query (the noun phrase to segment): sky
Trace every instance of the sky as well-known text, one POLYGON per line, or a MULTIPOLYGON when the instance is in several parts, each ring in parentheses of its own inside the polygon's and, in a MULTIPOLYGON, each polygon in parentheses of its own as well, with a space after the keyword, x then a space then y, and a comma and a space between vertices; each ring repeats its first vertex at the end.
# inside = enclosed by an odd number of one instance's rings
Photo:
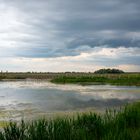
POLYGON ((0 0, 0 70, 5 71, 30 71, 53 72, 76 71, 87 72, 91 72, 101 68, 117 68, 129 72, 140 72, 140 0, 66 0, 0 0))

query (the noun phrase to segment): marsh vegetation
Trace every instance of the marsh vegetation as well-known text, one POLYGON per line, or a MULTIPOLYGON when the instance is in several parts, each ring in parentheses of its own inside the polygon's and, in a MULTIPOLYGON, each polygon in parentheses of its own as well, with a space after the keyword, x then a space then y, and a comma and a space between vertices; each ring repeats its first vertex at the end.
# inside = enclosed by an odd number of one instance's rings
POLYGON ((16 80, 33 79, 43 79, 48 80, 54 83, 64 84, 68 83, 77 84, 87 85, 94 84, 92 85, 101 84, 99 85, 103 84, 120 85, 136 86, 140 86, 140 73, 116 73, 114 74, 110 73, 106 73, 100 74, 96 72, 94 73, 86 73, 74 72, 56 73, 36 73, 32 72, 24 73, 10 73, 6 72, 8 73, 0 73, 0 81, 11 80, 16 80))
POLYGON ((140 74, 92 74, 94 75, 74 76, 60 76, 52 79, 51 81, 55 83, 59 83, 64 84, 68 83, 85 85, 91 84, 95 85, 98 84, 102 85, 102 84, 119 85, 139 86, 140 86, 140 74))
POLYGON ((90 113, 86 114, 78 115, 74 117, 61 118, 57 118, 52 120, 40 119, 35 121, 27 122, 21 121, 21 123, 12 122, 3 128, 1 132, 0 133, 0 140, 139 140, 140 138, 140 103, 136 103, 132 105, 129 105, 117 111, 115 110, 107 110, 105 114, 101 115, 102 114, 90 113))

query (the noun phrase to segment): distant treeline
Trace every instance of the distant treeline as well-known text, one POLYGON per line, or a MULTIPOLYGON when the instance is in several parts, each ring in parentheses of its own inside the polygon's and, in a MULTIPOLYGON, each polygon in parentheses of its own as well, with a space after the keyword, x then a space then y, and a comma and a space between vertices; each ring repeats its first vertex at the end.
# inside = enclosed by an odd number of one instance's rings
POLYGON ((100 69, 94 72, 79 72, 73 71, 59 72, 37 72, 33 71, 23 72, 16 72, 2 71, 0 73, 3 74, 87 74, 100 73, 98 74, 105 73, 124 73, 124 71, 117 69, 113 69, 107 68, 109 69, 100 69))
POLYGON ((113 69, 108 68, 106 69, 100 69, 93 72, 88 71, 90 72, 79 72, 73 71, 59 72, 37 72, 33 71, 23 72, 13 72, 5 71, 1 71, 0 74, 28 74, 26 75, 35 74, 43 74, 51 75, 55 75, 59 74, 57 75, 67 74, 80 75, 84 74, 83 75, 87 74, 85 75, 90 74, 114 74, 129 73, 140 73, 140 72, 125 72, 122 70, 117 69, 113 68, 113 69))
POLYGON ((101 69, 94 72, 96 74, 119 74, 124 73, 124 71, 117 69, 101 69))

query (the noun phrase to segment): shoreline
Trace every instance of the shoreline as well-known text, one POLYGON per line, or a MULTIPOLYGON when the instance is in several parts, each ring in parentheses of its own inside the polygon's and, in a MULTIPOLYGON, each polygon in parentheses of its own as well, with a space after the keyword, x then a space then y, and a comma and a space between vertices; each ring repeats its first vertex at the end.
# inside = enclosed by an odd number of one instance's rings
POLYGON ((103 85, 118 86, 129 86, 134 87, 132 86, 136 87, 140 87, 140 83, 139 80, 137 84, 133 83, 129 84, 125 83, 116 83, 102 82, 62 82, 64 81, 56 82, 52 80, 56 80, 54 79, 40 79, 30 78, 26 78, 24 79, 0 79, 0 82, 11 82, 26 81, 44 81, 49 82, 53 84, 62 85, 75 85, 86 86, 90 86, 95 85, 93 86, 98 85, 103 85))
POLYGON ((67 117, 57 117, 53 119, 48 120, 45 118, 34 120, 28 121, 22 120, 19 122, 13 122, 15 121, 1 123, 2 127, 1 129, 0 127, 0 139, 3 140, 9 140, 11 136, 14 140, 17 139, 24 139, 28 140, 35 139, 39 139, 41 138, 43 140, 47 139, 52 140, 60 139, 62 140, 79 139, 83 140, 87 139, 88 140, 93 139, 97 140, 102 139, 100 140, 111 139, 117 140, 120 139, 132 139, 138 140, 140 137, 140 102, 135 102, 137 103, 130 104, 126 106, 125 106, 119 110, 108 110, 103 114, 91 113, 93 112, 78 114, 74 117, 69 116, 67 117))

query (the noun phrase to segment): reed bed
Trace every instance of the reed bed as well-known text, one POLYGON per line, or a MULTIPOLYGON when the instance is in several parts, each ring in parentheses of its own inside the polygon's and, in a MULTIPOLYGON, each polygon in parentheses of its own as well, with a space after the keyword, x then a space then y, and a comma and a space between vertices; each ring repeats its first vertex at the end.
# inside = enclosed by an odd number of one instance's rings
POLYGON ((119 85, 132 86, 140 86, 140 74, 92 74, 94 75, 76 76, 62 76, 62 75, 58 77, 53 78, 51 81, 51 82, 61 84, 75 84, 88 85, 93 84, 93 85, 97 84, 101 85, 102 84, 119 85))
POLYGON ((140 140, 140 103, 135 103, 132 105, 128 105, 118 110, 107 110, 105 114, 88 113, 80 114, 75 117, 71 117, 65 118, 63 117, 50 120, 44 119, 35 120, 30 122, 26 122, 22 120, 20 123, 12 122, 11 121, 8 125, 1 129, 0 134, 0 140, 140 140))
POLYGON ((9 72, 5 73, 1 72, 0 75, 0 81, 17 80, 33 79, 46 80, 50 81, 54 83, 63 84, 76 84, 87 85, 94 84, 92 85, 99 84, 106 84, 117 85, 140 86, 140 73, 131 73, 113 74, 105 74, 87 73, 74 72, 56 73, 38 73, 34 72, 18 73, 11 73, 9 72))

